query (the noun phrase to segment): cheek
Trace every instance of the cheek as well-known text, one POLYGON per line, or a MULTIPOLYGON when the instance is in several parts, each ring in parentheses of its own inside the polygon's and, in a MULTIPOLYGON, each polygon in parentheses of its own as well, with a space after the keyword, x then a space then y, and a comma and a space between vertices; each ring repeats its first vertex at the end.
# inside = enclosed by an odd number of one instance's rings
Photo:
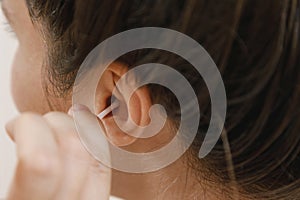
MULTIPOLYGON (((13 27, 19 43, 19 47, 16 53, 12 69, 12 75, 11 79, 12 85, 12 92, 15 103, 20 112, 36 112, 42 114, 50 111, 50 107, 42 86, 42 80, 46 79, 45 74, 42 74, 43 58, 46 53, 45 41, 43 40, 42 36, 36 26, 33 25, 29 15, 27 7, 24 0, 20 1, 6 1, 8 5, 14 13, 15 22, 13 27)), ((64 111, 71 104, 65 100, 67 99, 58 100, 60 99, 51 100, 52 105, 66 105, 64 110, 62 109, 55 109, 58 111, 64 111)))
POLYGON ((12 75, 11 79, 12 85, 12 92, 15 103, 17 107, 20 112, 28 112, 26 111, 41 113, 41 114, 46 112, 49 110, 48 106, 42 87, 41 75, 42 63, 42 57, 36 53, 34 54, 28 49, 23 49, 19 47, 16 53, 14 61, 12 68, 12 75))

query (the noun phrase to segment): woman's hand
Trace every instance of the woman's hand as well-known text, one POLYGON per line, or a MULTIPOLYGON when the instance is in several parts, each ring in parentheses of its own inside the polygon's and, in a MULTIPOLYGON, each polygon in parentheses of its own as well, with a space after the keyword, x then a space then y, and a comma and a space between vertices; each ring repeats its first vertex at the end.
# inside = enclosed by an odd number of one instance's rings
MULTIPOLYGON (((7 124, 6 128, 9 135, 15 143, 17 148, 18 163, 13 181, 8 195, 8 200, 90 200, 96 200, 108 199, 110 193, 111 173, 110 169, 101 165, 89 155, 82 145, 77 135, 74 123, 72 117, 66 114, 53 112, 42 116, 37 114, 29 113, 23 114, 7 124)), ((90 112, 84 109, 77 109, 87 115, 91 115, 90 112)))

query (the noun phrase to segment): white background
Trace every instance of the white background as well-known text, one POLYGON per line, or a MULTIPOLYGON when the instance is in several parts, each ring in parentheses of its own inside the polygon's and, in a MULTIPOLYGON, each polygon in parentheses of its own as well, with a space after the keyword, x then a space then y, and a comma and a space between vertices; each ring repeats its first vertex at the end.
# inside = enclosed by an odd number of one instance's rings
POLYGON ((15 157, 15 149, 13 143, 9 139, 6 134, 4 127, 6 122, 13 118, 17 113, 12 100, 10 92, 10 69, 11 63, 13 59, 14 52, 17 46, 17 42, 12 35, 12 34, 7 32, 4 23, 5 21, 1 11, 0 12, 0 73, 0 198, 5 196, 8 189, 8 187, 13 175, 16 160, 15 157))

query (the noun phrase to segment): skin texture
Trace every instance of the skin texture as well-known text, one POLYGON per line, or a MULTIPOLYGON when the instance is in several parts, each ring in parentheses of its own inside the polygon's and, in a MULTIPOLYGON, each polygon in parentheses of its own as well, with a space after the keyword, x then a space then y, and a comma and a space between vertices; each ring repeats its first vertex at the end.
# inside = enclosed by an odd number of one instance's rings
MULTIPOLYGON (((255 199, 300 199, 299 147, 300 139, 299 135, 300 123, 299 111, 300 93, 299 53, 300 47, 299 36, 300 18, 299 12, 300 2, 296 0, 237 0, 233 1, 203 0, 136 0, 130 2, 123 0, 76 0, 72 1, 50 0, 25 0, 34 26, 30 22, 25 6, 14 0, 4 0, 8 8, 12 21, 16 21, 15 29, 21 45, 16 59, 13 76, 18 78, 13 80, 15 100, 21 112, 30 111, 43 115, 51 110, 67 112, 70 106, 70 99, 76 72, 88 53, 98 44, 108 37, 129 29, 152 26, 170 28, 188 35, 205 47, 219 68, 225 84, 228 107, 224 132, 218 143, 205 159, 198 159, 198 152, 209 121, 211 112, 208 92, 201 78, 186 61, 168 52, 147 49, 135 51, 123 56, 108 70, 99 85, 95 104, 98 113, 107 107, 115 83, 127 70, 144 63, 161 63, 172 67, 188 78, 198 97, 202 117, 197 133, 197 137, 190 149, 190 153, 183 156, 181 160, 156 173, 135 175, 112 171, 112 193, 126 199, 192 199, 210 199, 203 194, 212 194, 226 200, 225 193, 229 199, 242 199, 236 194, 243 193, 255 199), (41 89, 42 81, 47 95, 41 89)), ((138 91, 123 111, 133 116, 136 123, 140 125, 147 124, 149 105, 158 103, 164 106, 173 125, 180 122, 178 114, 179 107, 176 103, 176 99, 166 88, 150 85, 138 91)), ((115 126, 114 122, 109 116, 98 123, 106 130, 106 135, 112 143, 126 149, 138 152, 148 151, 159 147, 170 140, 175 131, 166 126, 161 135, 144 141, 129 137, 115 126)), ((123 105, 124 89, 115 97, 123 105)), ((26 128, 28 133, 33 124, 29 124, 26 128)))
MULTIPOLYGON (((43 74, 43 61, 47 51, 42 32, 32 23, 24 1, 10 0, 4 0, 1 5, 16 35, 19 44, 12 67, 12 92, 15 103, 21 114, 9 123, 6 128, 8 133, 17 146, 19 160, 16 172, 8 198, 9 200, 18 199, 30 200, 51 199, 107 199, 110 193, 110 186, 112 185, 111 194, 127 199, 153 199, 157 198, 170 199, 189 199, 200 194, 202 189, 198 186, 197 181, 183 165, 184 158, 180 159, 172 165, 156 173, 135 175, 114 171, 111 179, 111 170, 97 164, 83 148, 77 136, 74 124, 71 117, 73 109, 79 109, 87 115, 92 116, 89 111, 81 107, 73 108, 69 111, 69 115, 62 113, 71 107, 70 96, 53 102, 60 107, 60 112, 50 112, 50 108, 42 86, 43 74), (191 178, 186 179, 187 175, 191 178), (140 188, 137 192, 136 188, 140 188)), ((105 104, 111 93, 117 80, 126 72, 127 67, 117 63, 110 67, 99 84, 96 107, 99 112, 105 108, 105 104)), ((135 94, 128 106, 134 121, 140 125, 146 125, 149 121, 148 111, 151 103, 149 93, 145 88, 141 88, 135 94)), ((137 140, 120 131, 113 120, 108 117, 99 122, 105 129, 109 140, 119 146, 127 146, 137 140)), ((137 152, 156 148, 170 139, 169 128, 165 128, 162 133, 147 142, 139 141, 127 148, 137 152)), ((203 198, 213 197, 215 192, 207 190, 203 198)))
MULTIPOLYGON (((3 1, 3 6, 18 40, 19 44, 12 67, 12 93, 17 107, 22 114, 6 124, 6 128, 9 135, 16 145, 17 151, 18 162, 15 174, 7 199, 11 200, 20 199, 28 200, 49 199, 108 199, 110 194, 111 170, 101 165, 92 158, 83 147, 78 139, 75 127, 72 118, 72 108, 68 115, 63 113, 55 112, 50 112, 42 87, 42 65, 45 48, 42 36, 33 25, 28 14, 24 1, 3 1)), ((77 109, 85 112, 87 116, 92 115, 88 110, 77 109)))
POLYGON ((44 53, 45 55, 45 46, 41 35, 33 25, 29 16, 26 11, 26 7, 24 1, 4 1, 2 5, 6 8, 5 10, 10 17, 11 26, 15 33, 19 43, 18 47, 12 67, 12 93, 17 107, 21 112, 28 111, 34 111, 40 113, 46 113, 49 109, 47 105, 45 96, 42 89, 41 73, 43 58, 44 53))
MULTIPOLYGON (((42 36, 33 25, 28 14, 24 1, 8 1, 4 1, 2 6, 17 37, 19 44, 12 67, 12 92, 17 107, 22 114, 6 124, 6 128, 8 133, 17 146, 17 155, 19 160, 12 185, 7 199, 26 199, 30 200, 47 199, 108 199, 110 192, 110 183, 111 177, 110 169, 100 165, 88 154, 79 141, 72 118, 70 116, 73 110, 70 110, 70 115, 62 113, 54 112, 49 113, 49 108, 42 87, 41 75, 43 58, 45 52, 45 48, 42 36)), ((87 116, 91 115, 90 111, 85 111, 87 116)))
MULTIPOLYGON (((17 146, 17 155, 19 159, 14 178, 7 198, 8 200, 21 199, 27 200, 50 199, 109 199, 110 190, 111 170, 97 163, 85 150, 76 136, 76 130, 72 118, 66 114, 53 112, 43 116, 32 113, 25 113, 19 116, 7 124, 6 128, 8 133, 17 146)), ((93 115, 87 110, 79 107, 73 109, 83 113, 87 118, 93 115)))

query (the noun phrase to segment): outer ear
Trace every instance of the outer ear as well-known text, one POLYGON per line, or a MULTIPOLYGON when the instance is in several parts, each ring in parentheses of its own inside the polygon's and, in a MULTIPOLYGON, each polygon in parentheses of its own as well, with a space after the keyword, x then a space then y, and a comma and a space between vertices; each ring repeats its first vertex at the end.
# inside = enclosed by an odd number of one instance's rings
MULTIPOLYGON (((96 95, 96 109, 98 114, 111 105, 111 100, 118 101, 119 105, 123 104, 125 106, 121 106, 113 113, 122 113, 122 117, 131 115, 132 120, 139 126, 145 126, 149 124, 150 120, 149 115, 149 111, 152 104, 150 95, 149 91, 147 87, 142 87, 136 90, 132 96, 131 96, 129 104, 126 103, 124 99, 125 94, 127 85, 122 86, 123 90, 121 91, 117 89, 117 93, 115 95, 112 99, 112 94, 120 78, 128 72, 128 67, 124 64, 117 62, 112 63, 103 74, 99 82, 96 95), (120 107, 127 108, 121 110, 120 107)), ((124 132, 119 128, 111 113, 99 121, 105 131, 107 137, 111 143, 120 147, 129 145, 135 142, 138 138, 133 137, 124 132)), ((125 121, 128 119, 121 119, 125 121)))

